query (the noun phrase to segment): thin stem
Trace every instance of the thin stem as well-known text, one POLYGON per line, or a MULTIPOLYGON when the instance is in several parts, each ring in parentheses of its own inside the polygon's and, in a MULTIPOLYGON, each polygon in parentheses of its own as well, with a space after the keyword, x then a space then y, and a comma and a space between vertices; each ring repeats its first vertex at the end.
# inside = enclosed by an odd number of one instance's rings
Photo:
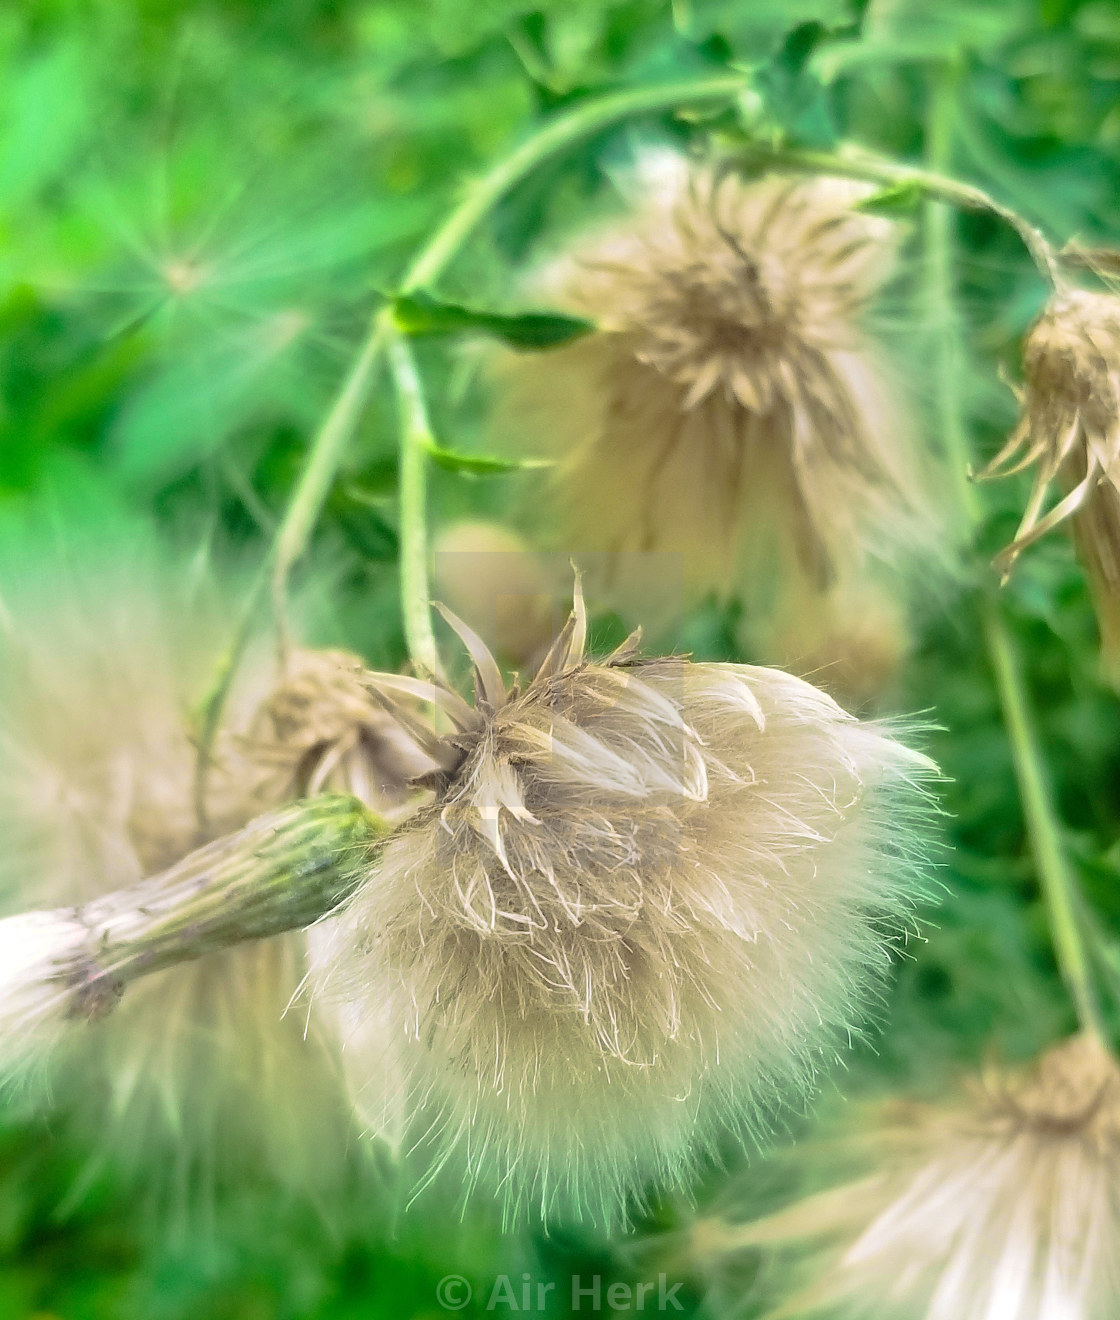
POLYGON ((389 341, 389 362, 397 390, 400 433, 399 485, 400 583, 402 618, 409 655, 421 669, 434 676, 441 672, 431 619, 428 565, 426 451, 434 442, 419 375, 410 345, 402 333, 395 331, 389 341))
POLYGON ((1093 988, 1088 955, 1077 914, 1078 888, 1063 851, 1060 825, 1052 803, 1032 713, 1011 638, 995 601, 989 595, 984 602, 983 620, 985 635, 1009 740, 1029 841, 1049 914, 1049 924, 1057 961, 1082 1028, 1103 1037, 1102 1024, 1093 988))
MULTIPOLYGON (((923 205, 925 299, 928 321, 933 334, 935 397, 938 436, 952 473, 958 503, 970 532, 977 526, 980 513, 976 490, 970 480, 971 458, 960 388, 965 366, 961 350, 961 333, 956 301, 954 211, 946 202, 930 196, 923 205)), ((942 171, 950 164, 958 79, 955 66, 946 66, 939 72, 931 91, 927 128, 926 159, 933 170, 942 171)))
POLYGON ((206 788, 216 736, 239 663, 252 637, 268 586, 272 595, 281 661, 285 663, 289 649, 287 614, 287 581, 292 566, 306 547, 369 391, 387 331, 381 317, 377 317, 330 410, 309 446, 306 460, 274 536, 264 568, 258 574, 242 606, 234 636, 202 706, 194 779, 194 808, 200 831, 205 831, 207 823, 206 788))
POLYGON ((408 294, 437 280, 481 220, 508 191, 547 158, 618 121, 642 114, 710 101, 728 101, 746 89, 747 81, 743 75, 723 75, 707 79, 688 80, 622 91, 581 104, 551 120, 477 180, 410 265, 399 288, 408 294))
MULTIPOLYGON (((289 572, 305 549, 360 415, 380 356, 395 327, 384 308, 378 314, 324 422, 309 446, 308 456, 275 537, 264 576, 251 589, 235 639, 203 707, 195 781, 195 809, 201 826, 206 821, 205 790, 213 745, 237 666, 249 641, 266 585, 271 585, 282 657, 288 648, 286 598, 289 572)), ((404 294, 437 280, 478 224, 502 197, 541 162, 584 137, 624 118, 687 104, 729 100, 746 87, 746 79, 735 74, 618 92, 581 105, 551 120, 477 181, 411 262, 399 287, 404 294)), ((404 442, 402 426, 401 518, 402 526, 402 604, 406 637, 413 660, 433 672, 439 672, 430 620, 420 621, 421 610, 427 615, 427 551, 424 454, 422 445, 404 442)), ((422 401, 417 380, 409 391, 422 401)))
MULTIPOLYGON (((738 75, 628 90, 583 104, 547 123, 476 182, 409 266, 399 287, 402 294, 435 283, 485 215, 522 179, 549 157, 613 123, 632 116, 691 103, 727 100, 743 90, 747 82, 738 75)), ((409 653, 416 665, 436 675, 441 671, 431 622, 429 598, 426 475, 426 452, 433 442, 420 380, 409 344, 394 328, 387 308, 378 319, 391 333, 390 359, 397 387, 400 415, 399 521, 401 542, 400 561, 402 619, 409 653)))
POLYGON ((347 447, 359 421, 385 343, 387 326, 380 314, 374 322, 327 416, 310 445, 307 459, 286 510, 271 550, 271 590, 281 635, 282 655, 287 651, 286 587, 291 568, 304 551, 317 521, 347 447))
MULTIPOLYGON (((438 279, 487 212, 517 183, 545 159, 610 124, 632 116, 681 105, 730 99, 747 85, 743 77, 726 75, 716 78, 682 81, 612 94, 581 105, 546 124, 477 181, 415 257, 401 281, 400 291, 407 294, 438 279)), ((377 315, 323 425, 309 447, 308 457, 276 536, 270 558, 272 594, 282 632, 282 650, 287 641, 284 633, 286 584, 292 567, 304 550, 362 410, 379 358, 392 328, 391 319, 382 312, 377 315)))
MULTIPOLYGON (((1060 823, 1054 809, 1030 705, 1013 646, 997 600, 986 587, 981 604, 984 636, 1012 753, 1017 785, 1031 850, 1049 916, 1049 928, 1058 964, 1083 1029, 1102 1035, 1086 948, 1077 918, 1077 884, 1064 854, 1060 823)), ((970 450, 959 387, 965 370, 955 301, 953 215, 946 202, 961 204, 958 196, 945 196, 941 189, 929 188, 924 210, 926 304, 936 338, 934 379, 939 432, 953 472, 958 503, 971 531, 978 524, 981 512, 975 488, 969 480, 970 450)), ((931 91, 925 155, 933 171, 926 177, 940 181, 950 163, 956 111, 957 68, 949 64, 938 71, 931 91)))
POLYGON ((742 147, 742 155, 747 160, 805 172, 848 177, 893 187, 911 188, 927 197, 945 202, 962 209, 986 211, 999 218, 1017 233, 1049 288, 1056 291, 1064 285, 1057 252, 1039 228, 980 188, 933 170, 901 164, 850 144, 835 152, 816 151, 752 142, 742 147))
POLYGON ((242 605, 237 625, 230 645, 222 658, 213 682, 202 703, 196 746, 193 798, 194 811, 199 834, 205 836, 208 826, 207 783, 213 759, 213 750, 225 706, 241 659, 253 633, 268 581, 267 563, 258 573, 242 605))

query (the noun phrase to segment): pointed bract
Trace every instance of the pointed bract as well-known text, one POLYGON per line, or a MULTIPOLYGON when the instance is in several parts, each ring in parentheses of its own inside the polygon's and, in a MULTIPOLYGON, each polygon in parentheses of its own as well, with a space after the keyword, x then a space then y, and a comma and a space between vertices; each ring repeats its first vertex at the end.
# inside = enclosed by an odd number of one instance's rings
POLYGON ((1022 551, 1068 520, 1089 576, 1097 614, 1105 669, 1113 681, 1120 680, 1120 296, 1072 289, 1056 296, 1027 335, 1023 354, 1025 378, 1020 421, 1004 448, 980 475, 984 477, 1007 475, 1034 466, 1034 485, 1014 539, 996 561, 1006 576, 1022 551), (1047 510, 1054 486, 1059 494, 1047 510))

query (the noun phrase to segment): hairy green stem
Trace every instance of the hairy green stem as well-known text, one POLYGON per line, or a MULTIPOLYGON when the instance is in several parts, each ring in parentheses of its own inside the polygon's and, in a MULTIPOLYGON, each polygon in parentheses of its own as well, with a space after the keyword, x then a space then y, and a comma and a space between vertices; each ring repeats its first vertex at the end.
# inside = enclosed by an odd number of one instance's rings
MULTIPOLYGON (((389 827, 353 797, 323 795, 264 814, 239 831, 200 848, 160 874, 78 906, 50 914, 67 933, 65 943, 45 969, 45 979, 69 994, 68 1017, 93 1019, 111 1010, 130 983, 151 973, 253 940, 303 929, 338 907, 365 878, 389 834, 389 827)), ((27 915, 10 919, 25 923, 27 915)))
POLYGON ((1082 1028, 1103 1036, 1086 946, 1078 918, 1078 886, 1063 849, 1060 825, 1053 806, 1029 701, 1012 641, 994 598, 985 598, 983 619, 985 635, 1011 749, 1017 783, 1030 845, 1047 908, 1056 958, 1082 1028))

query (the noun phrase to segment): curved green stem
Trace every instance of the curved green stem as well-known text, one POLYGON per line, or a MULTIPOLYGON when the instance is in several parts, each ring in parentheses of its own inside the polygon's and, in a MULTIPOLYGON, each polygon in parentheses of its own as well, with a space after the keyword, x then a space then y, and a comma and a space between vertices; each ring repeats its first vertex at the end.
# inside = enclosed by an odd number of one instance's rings
POLYGON ((206 786, 218 727, 241 659, 252 636, 267 589, 270 585, 282 662, 288 653, 287 582, 291 567, 305 549, 370 388, 386 333, 380 318, 375 318, 373 332, 368 336, 328 414, 309 446, 307 458, 274 536, 265 565, 258 574, 244 602, 234 636, 202 706, 194 780, 194 809, 201 833, 207 826, 206 786))
POLYGON ((1012 642, 995 601, 989 595, 985 600, 983 620, 986 639, 1009 740, 1028 836, 1048 911, 1050 929, 1057 961, 1082 1028, 1103 1037, 1101 1019, 1093 986, 1088 955, 1077 914, 1078 886, 1063 849, 1060 826, 1052 803, 1030 705, 1012 642))
POLYGON ((383 318, 378 315, 328 414, 309 447, 308 456, 273 543, 271 555, 271 582, 273 599, 281 632, 282 652, 287 649, 286 610, 286 587, 291 568, 305 550, 346 449, 359 421, 385 343, 386 329, 383 318))
MULTIPOLYGON (((609 125, 632 116, 707 101, 726 101, 746 88, 743 76, 723 76, 622 91, 578 106, 547 123, 476 182, 408 267, 400 286, 400 293, 410 293, 436 281, 486 214, 522 179, 549 157, 609 125)), ((417 664, 434 674, 440 670, 430 618, 426 508, 426 451, 433 442, 418 374, 408 345, 392 325, 389 309, 383 310, 378 322, 391 328, 392 366, 397 385, 401 419, 399 505, 402 620, 410 656, 417 664)))
POLYGON ((478 179, 409 266, 399 289, 405 294, 436 281, 481 220, 507 192, 547 158, 602 129, 630 117, 708 101, 728 101, 747 87, 745 75, 723 75, 707 79, 694 79, 622 91, 580 104, 551 120, 478 179))
POLYGON ((961 209, 987 211, 1003 221, 1019 236, 1043 279, 1051 290, 1060 289, 1064 283, 1056 250, 1040 229, 1010 207, 999 202, 983 189, 934 170, 901 164, 850 144, 835 152, 807 150, 763 143, 751 142, 740 150, 746 161, 806 172, 853 178, 894 188, 910 188, 925 197, 945 202, 961 209))
MULTIPOLYGON (((286 615, 287 580, 293 565, 303 553, 358 421, 379 359, 395 330, 386 308, 377 314, 323 424, 309 446, 306 460, 270 550, 266 571, 253 586, 230 650, 203 705, 195 785, 195 807, 201 825, 205 820, 205 785, 213 744, 236 669, 248 641, 266 588, 270 584, 279 629, 281 653, 287 648, 286 615)), ((508 191, 542 161, 588 135, 628 117, 689 104, 729 100, 748 85, 744 76, 726 76, 682 81, 616 93, 582 104, 550 121, 477 181, 411 262, 399 288, 404 294, 436 280, 484 216, 508 191)), ((402 611, 411 654, 420 664, 435 671, 430 619, 422 626, 418 617, 428 609, 424 454, 422 446, 404 442, 402 430, 401 556, 411 567, 402 577, 402 611)))

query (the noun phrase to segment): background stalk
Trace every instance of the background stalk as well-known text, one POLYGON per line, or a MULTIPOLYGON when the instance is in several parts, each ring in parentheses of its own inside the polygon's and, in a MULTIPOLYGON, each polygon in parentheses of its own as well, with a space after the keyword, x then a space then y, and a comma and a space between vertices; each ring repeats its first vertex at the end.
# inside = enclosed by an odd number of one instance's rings
MULTIPOLYGON (((1064 284, 1057 251, 1038 227, 1010 207, 1003 204, 982 189, 931 169, 902 164, 863 148, 848 144, 834 152, 804 149, 751 141, 742 147, 739 154, 744 163, 861 180, 900 190, 910 189, 924 197, 945 202, 961 209, 986 211, 996 216, 1016 232, 1048 287, 1057 290, 1064 284)), ((927 123, 927 141, 937 139, 936 130, 931 134, 927 123)))
POLYGON ((389 350, 390 364, 397 390, 400 431, 399 490, 400 562, 400 582, 402 617, 407 648, 415 664, 427 675, 439 675, 441 671, 429 607, 427 508, 427 472, 426 451, 434 441, 427 413, 420 379, 410 345, 403 334, 396 332, 391 337, 389 350))
MULTIPOLYGON (((970 479, 971 456, 960 390, 965 366, 962 350, 954 257, 955 211, 947 201, 931 196, 923 203, 924 277, 924 300, 929 324, 933 333, 934 378, 937 383, 933 404, 937 426, 937 436, 954 485, 957 504, 966 521, 965 532, 970 542, 981 516, 977 493, 970 479)), ((939 173, 951 166, 953 129, 958 81, 955 65, 946 65, 933 77, 927 119, 926 159, 932 170, 939 173)))
POLYGON ((1040 885, 1044 896, 1056 959, 1082 1028, 1104 1038, 1085 942, 1078 917, 1078 886, 1063 849, 1060 824, 1053 806, 1041 750, 1013 642, 995 600, 986 595, 982 608, 985 638, 1007 730, 1025 822, 1040 885))
MULTIPOLYGON (((1081 1027, 1104 1039, 1086 949, 1077 915, 1077 882, 1064 853, 1060 822, 1054 808, 1027 692, 999 600, 985 583, 980 603, 984 639, 1012 756, 1020 803, 1036 873, 1047 909, 1049 929, 1058 966, 1081 1027)), ((951 190, 931 189, 923 213, 925 305, 933 328, 937 429, 945 456, 953 468, 953 485, 969 534, 975 533, 983 511, 969 477, 971 453, 960 385, 966 367, 956 300, 955 248, 951 190)), ((943 180, 952 162, 952 138, 958 82, 956 65, 946 64, 932 78, 926 128, 926 157, 932 172, 927 178, 943 180)), ((1050 246, 1042 239, 1043 248, 1052 256, 1050 246)))

